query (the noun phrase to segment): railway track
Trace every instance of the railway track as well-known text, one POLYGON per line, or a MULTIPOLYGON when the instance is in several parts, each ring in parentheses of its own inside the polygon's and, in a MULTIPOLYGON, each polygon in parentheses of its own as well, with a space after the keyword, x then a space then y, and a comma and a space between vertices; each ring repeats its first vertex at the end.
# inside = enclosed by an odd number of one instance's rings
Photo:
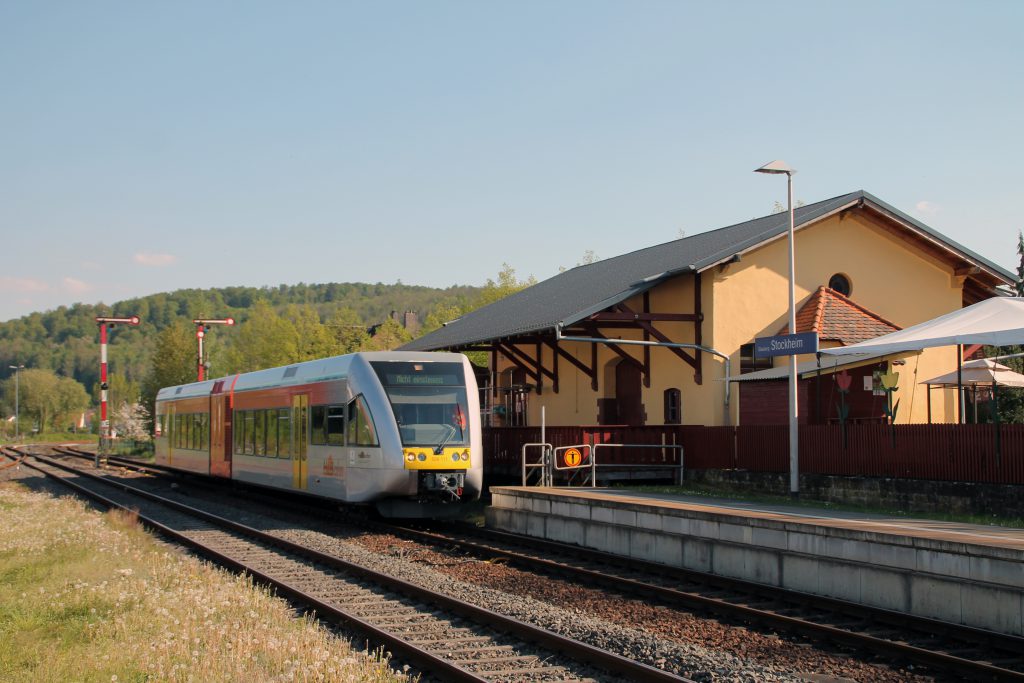
POLYGON ((618 680, 679 682, 689 680, 392 577, 124 483, 38 455, 30 462, 24 452, 6 449, 5 456, 23 459, 22 463, 109 507, 137 510, 140 521, 170 539, 183 544, 233 570, 249 573, 258 581, 274 587, 278 593, 312 609, 321 618, 355 629, 432 675, 447 681, 569 681, 618 680))
POLYGON ((1024 681, 1024 638, 914 616, 834 599, 635 560, 569 545, 472 526, 447 524, 447 531, 381 523, 381 528, 421 543, 457 550, 483 558, 497 559, 533 572, 562 576, 658 602, 665 605, 761 625, 810 638, 909 661, 976 680, 1024 681))
MULTIPOLYGON (((626 595, 636 595, 665 606, 702 613, 794 634, 814 640, 881 655, 887 659, 909 661, 940 671, 977 680, 1024 681, 1024 638, 995 633, 838 600, 634 560, 587 549, 475 527, 449 525, 427 529, 400 525, 366 522, 375 529, 437 548, 504 562, 530 572, 565 577, 626 595)), ((114 464, 137 467, 138 463, 116 458, 114 464)))

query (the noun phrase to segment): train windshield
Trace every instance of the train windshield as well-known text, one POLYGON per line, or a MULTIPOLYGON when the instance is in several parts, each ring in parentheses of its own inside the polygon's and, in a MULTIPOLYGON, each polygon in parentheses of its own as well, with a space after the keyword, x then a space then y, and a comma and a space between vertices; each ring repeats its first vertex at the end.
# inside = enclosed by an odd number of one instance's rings
POLYGON ((430 446, 438 448, 446 446, 463 446, 469 444, 469 417, 463 365, 459 363, 437 362, 376 361, 371 363, 387 394, 396 417, 403 446, 430 446))

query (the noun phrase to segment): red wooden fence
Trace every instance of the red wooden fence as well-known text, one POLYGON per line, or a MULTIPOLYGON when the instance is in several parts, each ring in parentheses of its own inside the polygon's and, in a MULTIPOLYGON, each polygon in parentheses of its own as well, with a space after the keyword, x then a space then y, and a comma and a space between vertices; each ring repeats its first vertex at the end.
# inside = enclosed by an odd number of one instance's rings
MULTIPOLYGON (((998 452, 994 425, 909 425, 847 424, 845 437, 839 425, 809 425, 800 427, 800 473, 807 474, 880 477, 1011 484, 1024 484, 1024 424, 1001 425, 998 452)), ((623 427, 597 426, 547 427, 545 439, 556 447, 592 443, 682 444, 686 469, 739 469, 764 472, 787 472, 789 466, 788 425, 723 427, 679 426, 623 427)), ((493 427, 484 429, 485 466, 496 475, 519 476, 521 444, 540 441, 540 427, 493 427)), ((604 452, 603 461, 643 464, 675 464, 677 451, 669 449, 616 449, 604 452)))

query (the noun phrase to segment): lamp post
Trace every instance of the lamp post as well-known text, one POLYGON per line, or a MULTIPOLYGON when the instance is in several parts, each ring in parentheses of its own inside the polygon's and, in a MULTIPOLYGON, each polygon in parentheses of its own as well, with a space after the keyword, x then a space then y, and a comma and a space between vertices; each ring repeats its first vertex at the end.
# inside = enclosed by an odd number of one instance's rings
POLYGON ((9 368, 15 370, 16 391, 16 406, 15 423, 16 427, 15 432, 15 440, 17 440, 20 433, 20 405, 19 407, 20 399, 19 370, 24 368, 24 365, 9 365, 9 368))
MULTIPOLYGON (((793 187, 793 175, 796 171, 783 161, 775 160, 755 170, 754 172, 772 174, 785 174, 787 178, 789 226, 788 231, 789 271, 789 334, 796 334, 795 281, 794 218, 793 187)), ((790 495, 796 498, 799 494, 798 443, 798 415, 797 356, 792 354, 789 358, 790 367, 789 374, 789 439, 790 461, 790 495)))

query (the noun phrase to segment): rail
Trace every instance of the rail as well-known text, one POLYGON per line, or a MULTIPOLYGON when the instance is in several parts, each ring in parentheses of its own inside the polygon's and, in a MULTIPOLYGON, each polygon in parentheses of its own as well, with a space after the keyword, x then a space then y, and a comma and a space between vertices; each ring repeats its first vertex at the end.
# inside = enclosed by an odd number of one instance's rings
POLYGON ((672 469, 674 484, 679 485, 683 482, 685 469, 683 445, 677 444, 639 444, 635 443, 615 444, 604 443, 575 445, 555 447, 551 443, 534 442, 523 444, 521 451, 522 486, 530 486, 531 475, 539 471, 539 480, 534 486, 555 486, 556 473, 567 473, 563 478, 566 486, 597 487, 597 476, 598 468, 630 469, 642 471, 672 469), (678 462, 649 463, 599 462, 599 451, 603 449, 626 449, 645 449, 678 450, 678 462), (541 452, 538 460, 528 461, 528 451, 539 448, 541 452), (577 474, 582 474, 578 484, 577 474))

